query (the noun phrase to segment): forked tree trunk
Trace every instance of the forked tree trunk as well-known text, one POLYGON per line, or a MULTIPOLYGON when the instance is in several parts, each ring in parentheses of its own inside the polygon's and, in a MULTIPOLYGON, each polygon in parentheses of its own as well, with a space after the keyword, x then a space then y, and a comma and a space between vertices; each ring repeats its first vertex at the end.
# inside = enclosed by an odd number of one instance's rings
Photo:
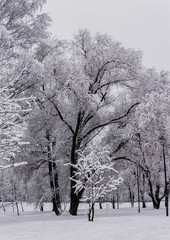
POLYGON ((160 193, 160 186, 158 185, 156 185, 156 189, 154 193, 152 183, 150 179, 148 179, 149 187, 150 191, 149 192, 149 196, 151 197, 153 205, 153 208, 158 209, 160 208, 160 203, 164 196, 164 195, 160 197, 159 195, 160 193))
POLYGON ((160 202, 162 201, 158 200, 160 201, 155 201, 154 199, 152 200, 153 204, 153 208, 158 209, 160 208, 160 202))

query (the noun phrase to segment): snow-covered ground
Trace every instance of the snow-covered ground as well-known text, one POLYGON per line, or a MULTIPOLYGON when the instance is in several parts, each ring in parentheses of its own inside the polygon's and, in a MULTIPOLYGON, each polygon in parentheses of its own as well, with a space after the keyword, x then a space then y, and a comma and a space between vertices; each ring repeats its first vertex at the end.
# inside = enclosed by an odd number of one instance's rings
POLYGON ((162 206, 160 210, 154 210, 150 206, 146 209, 141 209, 141 213, 139 214, 136 207, 132 209, 126 204, 120 206, 120 209, 115 209, 113 210, 109 204, 105 204, 104 209, 100 210, 96 204, 96 213, 94 222, 87 222, 87 206, 82 204, 79 211, 78 216, 70 216, 67 210, 61 216, 57 217, 54 213, 48 210, 51 206, 46 205, 44 212, 35 211, 29 206, 25 207, 25 211, 19 217, 8 208, 5 214, 4 214, 1 208, 0 213, 0 240, 73 240, 77 239, 82 240, 170 240, 170 217, 165 217, 165 208, 162 206))

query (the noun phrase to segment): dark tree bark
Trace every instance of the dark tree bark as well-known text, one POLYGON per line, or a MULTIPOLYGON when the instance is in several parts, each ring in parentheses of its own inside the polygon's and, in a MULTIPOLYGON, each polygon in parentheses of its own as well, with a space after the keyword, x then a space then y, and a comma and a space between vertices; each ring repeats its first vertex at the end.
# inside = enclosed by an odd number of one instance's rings
POLYGON ((128 188, 129 192, 129 197, 131 204, 132 209, 134 206, 134 193, 132 191, 130 187, 128 188))
MULTIPOLYGON (((75 189, 73 185, 73 188, 71 190, 70 197, 71 199, 70 203, 70 207, 69 211, 71 215, 76 216, 77 214, 78 208, 80 201, 81 198, 84 191, 84 190, 81 191, 77 194, 75 194, 74 189, 75 189)), ((72 184, 70 185, 72 186, 72 184)))
POLYGON ((50 180, 50 184, 52 195, 52 199, 53 209, 52 209, 55 213, 56 215, 60 215, 61 204, 60 201, 59 187, 58 178, 58 174, 56 168, 56 164, 51 162, 49 162, 49 170, 50 180))
POLYGON ((115 198, 113 196, 112 201, 112 208, 115 209, 115 198))
MULTIPOLYGON (((70 168, 70 177, 72 178, 70 184, 71 184, 70 195, 70 207, 69 211, 71 215, 77 215, 78 205, 79 207, 80 200, 84 191, 83 188, 79 193, 75 193, 75 188, 76 182, 74 181, 75 177, 75 174, 76 170, 72 165, 70 168)), ((77 152, 80 148, 81 143, 80 132, 79 134, 80 130, 82 121, 82 117, 83 113, 79 112, 77 120, 77 123, 74 135, 73 136, 72 144, 71 155, 71 164, 75 165, 77 162, 78 158, 78 154, 77 152)))
POLYGON ((93 222, 94 220, 94 203, 92 203, 90 207, 89 205, 89 207, 88 220, 93 222))
MULTIPOLYGON (((52 103, 55 108, 60 119, 68 128, 70 131, 72 135, 71 157, 70 161, 73 166, 77 163, 78 155, 77 157, 77 152, 80 148, 81 144, 82 141, 87 140, 91 135, 93 133, 97 130, 99 130, 107 126, 112 124, 117 123, 122 119, 126 118, 130 113, 133 108, 139 104, 140 103, 136 103, 131 106, 126 113, 119 117, 111 119, 112 120, 107 121, 104 123, 99 123, 93 127, 83 134, 83 127, 94 117, 93 113, 92 116, 90 113, 83 119, 85 115, 86 110, 80 110, 77 117, 77 122, 75 128, 71 126, 63 116, 57 105, 53 100, 52 102, 52 98, 47 99, 52 103)), ((71 215, 77 215, 78 206, 84 190, 80 191, 78 195, 75 192, 75 186, 76 184, 74 180, 75 176, 75 172, 76 170, 72 165, 70 168, 70 173, 71 181, 70 186, 71 184, 70 195, 70 207, 69 211, 71 215)), ((101 103, 104 99, 102 96, 101 103)), ((101 86, 99 85, 99 86, 101 90, 101 86)), ((97 76, 99 76, 98 73, 97 76)))
POLYGON ((102 209, 102 201, 100 197, 99 200, 99 208, 102 209))
POLYGON ((146 208, 146 203, 144 197, 145 196, 141 194, 142 207, 142 208, 146 208))
POLYGON ((165 194, 162 194, 164 195, 160 197, 160 186, 158 185, 156 185, 156 189, 154 193, 152 183, 150 179, 148 179, 149 187, 150 192, 149 190, 149 196, 151 197, 153 205, 153 208, 158 209, 160 208, 160 203, 162 199, 163 199, 165 194))
POLYGON ((40 203, 40 207, 39 205, 40 209, 40 211, 43 211, 44 210, 43 205, 43 203, 40 203))
POLYGON ((142 208, 146 208, 145 196, 144 198, 145 194, 145 176, 142 172, 142 177, 141 181, 142 183, 142 187, 140 189, 140 193, 142 204, 142 208))
POLYGON ((59 190, 58 175, 56 163, 53 160, 51 156, 52 146, 52 144, 50 140, 50 134, 47 130, 46 136, 48 140, 48 165, 50 181, 50 186, 52 194, 52 199, 53 209, 52 209, 55 213, 56 215, 60 215, 61 206, 59 190))
MULTIPOLYGON (((84 123, 83 123, 83 119, 85 112, 81 111, 78 113, 77 122, 76 126, 75 131, 71 128, 71 132, 73 133, 72 143, 71 154, 71 164, 74 165, 76 164, 78 159, 78 155, 77 150, 79 150, 81 145, 82 141, 86 139, 87 141, 88 137, 90 137, 92 133, 104 127, 112 124, 117 123, 122 119, 126 118, 130 113, 133 108, 139 104, 137 103, 133 105, 132 105, 125 114, 119 117, 113 119, 107 122, 100 124, 99 124, 94 127, 93 127, 82 136, 82 134, 83 124, 85 124, 92 118, 90 116, 84 120, 84 123)), ((85 190, 80 191, 77 195, 75 192, 75 186, 76 184, 74 180, 75 176, 75 172, 76 170, 72 165, 70 168, 70 177, 72 178, 71 182, 70 203, 70 209, 69 211, 71 215, 77 215, 77 212, 80 200, 84 191, 85 190)), ((119 207, 119 203, 117 203, 118 208, 119 207)))

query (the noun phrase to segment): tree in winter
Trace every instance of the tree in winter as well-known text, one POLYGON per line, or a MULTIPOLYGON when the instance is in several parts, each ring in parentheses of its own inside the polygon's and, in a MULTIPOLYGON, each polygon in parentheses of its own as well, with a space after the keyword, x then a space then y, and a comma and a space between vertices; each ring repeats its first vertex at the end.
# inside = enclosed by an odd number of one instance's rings
POLYGON ((118 178, 118 173, 114 168, 114 164, 111 159, 109 155, 109 151, 105 150, 106 149, 98 150, 95 149, 86 155, 82 152, 78 153, 79 156, 77 164, 75 165, 74 166, 76 170, 74 173, 74 178, 71 180, 75 181, 75 193, 78 194, 83 189, 84 191, 82 200, 89 203, 89 207, 88 220, 93 222, 94 216, 94 207, 95 203, 106 196, 107 194, 116 189, 116 186, 120 184, 122 182, 122 178, 118 178))
MULTIPOLYGON (((139 164, 141 165, 141 169, 145 176, 148 182, 148 193, 152 200, 154 208, 159 208, 160 202, 164 197, 166 192, 167 187, 167 183, 164 182, 164 169, 163 152, 161 140, 162 138, 165 139, 165 143, 167 144, 169 140, 170 134, 169 122, 170 116, 170 110, 169 105, 170 101, 169 96, 169 82, 170 82, 168 74, 166 72, 162 72, 159 74, 153 71, 150 74, 150 75, 153 85, 152 90, 146 93, 137 109, 135 114, 137 119, 137 128, 136 137, 133 139, 138 141, 138 144, 141 154, 140 153, 139 164), (156 81, 153 83, 153 78, 156 81)), ((167 155, 167 149, 165 149, 166 153, 167 155)), ((169 174, 167 175, 168 179, 169 179, 169 174)))
MULTIPOLYGON (((168 154, 166 146, 169 142, 169 120, 170 116, 169 107, 169 77, 166 72, 162 72, 159 74, 153 70, 147 70, 144 75, 146 82, 143 86, 143 95, 140 100, 140 104, 136 108, 136 110, 132 118, 127 123, 123 125, 123 132, 122 139, 116 150, 112 151, 117 154, 119 160, 124 159, 139 167, 140 173, 140 188, 141 196, 144 205, 144 197, 146 191, 151 199, 153 203, 154 208, 159 208, 161 200, 164 198, 167 187, 167 181, 165 184, 164 175, 164 168, 163 153, 168 154), (165 151, 164 153, 161 141, 162 137, 165 141, 165 151)), ((169 174, 166 178, 169 179, 169 174)))
POLYGON ((131 167, 126 169, 121 172, 120 171, 120 176, 124 179, 122 189, 123 187, 125 192, 126 190, 126 200, 130 201, 132 209, 134 206, 135 199, 136 187, 137 181, 136 177, 137 173, 136 175, 136 169, 131 167), (128 195, 128 199, 127 197, 128 195))
POLYGON ((22 91, 27 87, 24 84, 23 80, 25 77, 29 81, 35 77, 35 72, 37 72, 34 67, 34 75, 30 65, 35 67, 35 62, 32 57, 33 54, 28 54, 29 50, 48 35, 46 30, 50 20, 47 14, 37 13, 45 2, 44 0, 37 0, 39 1, 32 0, 28 1, 24 0, 23 1, 17 0, 15 2, 11 0, 2 0, 0 3, 0 62, 1 69, 0 78, 0 129, 1 139, 0 148, 1 160, 9 160, 11 155, 18 150, 18 146, 23 144, 23 137, 26 127, 24 120, 24 116, 30 111, 33 98, 23 95, 17 95, 18 90, 17 87, 18 82, 22 82, 22 91))
POLYGON ((73 165, 77 163, 78 157, 77 149, 84 150, 91 141, 109 125, 119 122, 121 119, 126 118, 129 113, 136 105, 136 100, 132 103, 127 104, 126 109, 121 107, 118 95, 124 94, 126 90, 130 95, 130 91, 140 79, 141 61, 141 54, 130 49, 123 48, 120 43, 114 42, 111 38, 106 35, 100 34, 93 36, 86 30, 80 30, 71 44, 66 46, 62 51, 62 55, 57 54, 59 49, 53 48, 53 51, 47 51, 41 63, 44 65, 43 81, 39 99, 41 104, 50 104, 53 108, 53 115, 56 114, 62 126, 65 130, 66 141, 68 145, 68 156, 72 165, 70 167, 71 185, 70 202, 70 213, 76 216, 79 203, 83 190, 76 195, 74 190, 75 184, 73 180, 75 170, 73 165))
POLYGON ((9 89, 5 88, 1 88, 0 105, 0 139, 1 137, 0 146, 1 168, 4 168, 17 165, 14 161, 11 166, 9 163, 11 161, 11 157, 13 158, 15 157, 15 153, 19 151, 21 146, 28 143, 23 140, 26 127, 26 126, 23 120, 22 114, 24 113, 28 113, 30 110, 30 104, 29 99, 22 98, 18 99, 11 99, 11 97, 9 93, 9 89), (9 165, 5 167, 6 163, 7 164, 9 165))
MULTIPOLYGON (((5 192, 4 187, 10 178, 11 180, 11 175, 16 175, 12 177, 17 178, 18 175, 9 173, 12 171, 16 172, 15 167, 21 170, 20 165, 26 164, 25 159, 20 161, 18 153, 23 152, 23 145, 28 144, 28 142, 25 137, 27 126, 25 119, 33 108, 35 98, 32 96, 33 92, 26 93, 26 90, 31 88, 41 74, 42 69, 40 64, 35 60, 34 51, 35 47, 42 42, 49 36, 48 32, 46 31, 50 21, 50 19, 47 14, 41 14, 40 11, 42 6, 45 2, 45 0, 21 0, 23 1, 18 0, 14 1, 10 0, 2 0, 0 3, 0 66, 1 68, 0 79, 0 155, 1 159, 0 164, 0 169, 3 176, 3 183, 1 195, 5 194, 4 198, 8 199, 9 196, 13 194, 13 198, 17 204, 18 198, 18 189, 16 194, 14 194, 16 185, 14 179, 12 181, 13 188, 9 188, 9 183, 5 192)), ((17 180, 17 185, 21 187, 21 183, 17 180)), ((20 189, 19 194, 21 193, 21 188, 20 189)))

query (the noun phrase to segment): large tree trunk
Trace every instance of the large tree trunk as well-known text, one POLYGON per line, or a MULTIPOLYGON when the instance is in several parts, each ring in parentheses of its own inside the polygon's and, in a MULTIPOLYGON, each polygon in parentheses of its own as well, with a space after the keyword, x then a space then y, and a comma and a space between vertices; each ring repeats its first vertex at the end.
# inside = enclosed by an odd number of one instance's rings
MULTIPOLYGON (((71 180, 70 185, 71 183, 70 194, 70 207, 69 211, 71 215, 77 215, 78 208, 81 196, 82 196, 83 191, 79 192, 80 193, 75 193, 75 189, 76 183, 74 180, 75 179, 75 175, 74 175, 76 170, 72 165, 70 168, 70 174, 71 180)), ((76 164, 77 160, 77 154, 74 153, 74 156, 72 156, 71 161, 72 164, 76 164)))
MULTIPOLYGON (((80 191, 79 193, 75 193, 75 188, 76 182, 74 181, 75 177, 75 173, 76 169, 75 170, 74 166, 70 166, 71 187, 70 192, 70 207, 69 211, 71 215, 77 215, 78 208, 80 201, 81 198, 84 191, 85 190, 80 191)), ((77 151, 79 150, 81 143, 81 139, 79 135, 80 128, 82 119, 82 114, 80 111, 78 115, 77 123, 74 136, 73 137, 72 143, 71 156, 71 164, 76 164, 78 159, 78 155, 77 151)))
MULTIPOLYGON (((84 190, 83 188, 80 192, 76 193, 75 192, 75 188, 76 182, 73 180, 72 179, 71 182, 70 197, 70 208, 69 210, 70 214, 75 216, 76 215, 77 215, 78 208, 80 201, 81 198, 84 191, 84 190)), ((74 173, 75 173, 75 169, 72 165, 70 168, 70 174, 72 178, 73 179, 75 178, 74 173)))
POLYGON ((162 201, 158 200, 160 201, 155 201, 154 199, 152 200, 153 204, 153 208, 158 209, 160 208, 160 202, 162 201))
POLYGON ((70 191, 71 191, 70 194, 70 208, 69 210, 70 214, 74 216, 77 215, 78 208, 80 201, 81 198, 84 191, 85 190, 80 191, 77 195, 75 192, 75 189, 73 183, 75 182, 71 181, 71 187, 72 187, 70 191))

